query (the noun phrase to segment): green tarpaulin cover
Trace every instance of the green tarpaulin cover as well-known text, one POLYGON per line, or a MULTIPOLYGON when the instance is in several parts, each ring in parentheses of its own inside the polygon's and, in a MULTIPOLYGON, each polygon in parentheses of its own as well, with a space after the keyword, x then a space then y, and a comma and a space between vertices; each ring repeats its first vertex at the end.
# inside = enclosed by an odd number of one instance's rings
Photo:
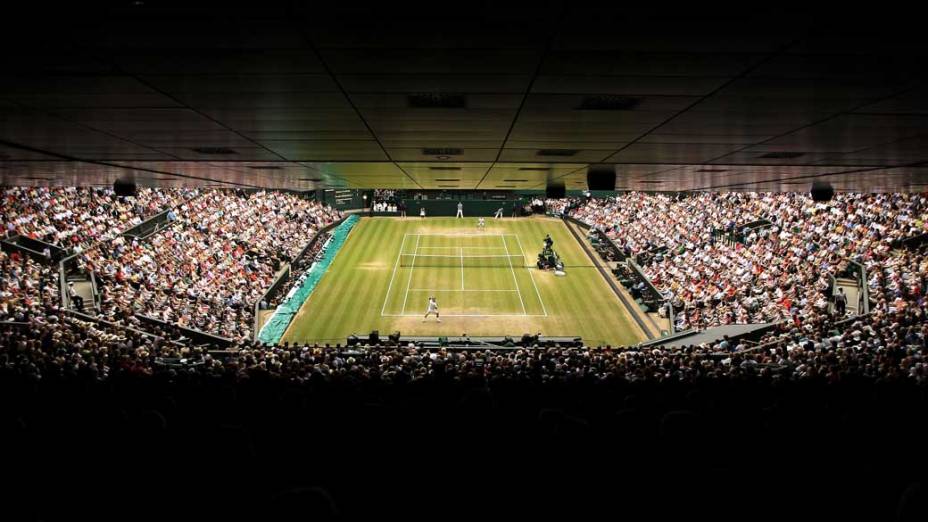
POLYGON ((337 253, 344 243, 350 231, 359 219, 358 215, 351 215, 333 230, 331 240, 323 257, 311 267, 301 285, 290 299, 278 306, 271 317, 260 330, 258 337, 259 341, 266 344, 277 344, 285 332, 293 317, 308 298, 328 268, 337 253))

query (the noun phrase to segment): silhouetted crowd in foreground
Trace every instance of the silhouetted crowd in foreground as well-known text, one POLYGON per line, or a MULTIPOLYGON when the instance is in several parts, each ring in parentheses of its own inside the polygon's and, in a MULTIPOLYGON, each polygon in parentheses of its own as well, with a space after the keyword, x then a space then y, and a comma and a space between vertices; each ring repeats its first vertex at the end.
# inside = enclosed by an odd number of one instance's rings
POLYGON ((371 381, 400 384, 421 381, 442 381, 492 384, 499 381, 547 383, 580 382, 693 382, 709 380, 813 381, 836 382, 861 379, 925 384, 928 380, 928 327, 924 310, 915 308, 890 313, 878 311, 836 327, 832 318, 821 317, 803 324, 785 323, 758 344, 750 346, 722 340, 716 343, 675 349, 594 347, 586 348, 534 347, 488 350, 425 349, 413 345, 353 347, 285 344, 276 347, 244 342, 222 352, 211 346, 192 346, 114 326, 107 326, 52 312, 34 317, 26 326, 3 326, 0 360, 4 372, 36 380, 78 377, 102 381, 116 374, 135 375, 162 374, 171 377, 233 380, 273 378, 298 383, 356 383, 371 381))

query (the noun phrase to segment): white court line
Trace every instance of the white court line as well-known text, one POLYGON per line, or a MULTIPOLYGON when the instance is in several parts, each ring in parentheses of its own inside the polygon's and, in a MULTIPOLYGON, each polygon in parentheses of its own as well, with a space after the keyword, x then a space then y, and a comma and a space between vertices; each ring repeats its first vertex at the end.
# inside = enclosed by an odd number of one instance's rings
MULTIPOLYGON (((506 245, 505 238, 501 237, 503 243, 503 247, 506 248, 507 255, 507 259, 509 262, 510 267, 513 278, 514 284, 517 290, 521 305, 524 316, 526 311, 523 298, 520 290, 512 263, 508 248, 506 245)), ((523 263, 524 261, 524 253, 523 255, 523 263)))
POLYGON ((517 292, 517 289, 409 289, 409 292, 517 292))
MULTIPOLYGON (((493 314, 454 314, 443 312, 440 315, 450 317, 545 317, 544 315, 538 314, 521 314, 517 313, 513 314, 509 313, 493 314)), ((407 313, 403 314, 388 314, 384 317, 421 317, 421 314, 417 313, 407 313)))
POLYGON ((464 274, 464 262, 463 247, 461 247, 460 250, 461 273, 461 290, 465 289, 464 274))
MULTIPOLYGON (((543 309, 544 317, 548 316, 545 305, 536 284, 533 275, 531 266, 526 266, 526 268, 529 272, 536 294, 543 309)), ((521 252, 524 260, 525 254, 519 236, 516 236, 519 246, 521 252)))
POLYGON ((389 298, 393 283, 401 257, 406 238, 409 234, 404 234, 404 235, 394 267, 390 282, 389 281, 388 289, 385 296, 384 303, 382 309, 381 316, 384 316, 385 312, 386 305, 389 298))
POLYGON ((497 250, 501 247, 480 247, 476 246, 456 247, 449 246, 443 247, 433 247, 421 246, 418 250, 435 249, 456 249, 460 248, 475 249, 488 249, 497 250))
POLYGON ((420 235, 432 237, 484 237, 501 236, 499 237, 508 236, 517 236, 514 234, 498 234, 476 233, 450 234, 433 234, 421 234, 420 235))
MULTIPOLYGON (((415 260, 416 258, 414 254, 413 259, 410 268, 410 272, 405 294, 404 295, 403 307, 401 313, 405 315, 405 310, 408 298, 409 289, 411 284, 411 281, 414 270, 415 260)), ((418 245, 422 235, 417 235, 416 247, 415 248, 418 252, 418 245)))
POLYGON ((523 310, 523 314, 456 314, 442 313, 447 317, 470 317, 474 318, 495 317, 548 317, 545 305, 532 275, 530 266, 525 267, 529 271, 535 290, 543 309, 544 314, 527 314, 524 304, 524 300, 516 278, 512 261, 512 254, 508 248, 505 237, 516 237, 525 264, 525 257, 520 238, 517 234, 494 234, 478 233, 476 234, 405 234, 397 258, 388 288, 381 314, 382 317, 419 317, 419 313, 405 313, 409 292, 414 291, 439 292, 514 292, 518 293, 523 310), (467 257, 482 258, 507 257, 514 279, 516 286, 515 290, 505 289, 410 289, 415 262, 415 258, 420 256, 425 257, 467 257), (451 237, 499 237, 503 243, 503 247, 457 247, 461 249, 459 256, 418 254, 418 250, 431 249, 452 249, 456 247, 427 247, 419 246, 422 236, 451 237), (385 310, 400 262, 404 255, 414 257, 410 267, 410 274, 404 296, 403 307, 400 314, 386 314, 385 310), (493 250, 502 249, 507 254, 491 255, 462 255, 465 248, 493 250), (411 235, 416 235, 417 239, 414 254, 403 254, 406 238, 411 235))
MULTIPOLYGON (((501 254, 486 254, 464 255, 436 254, 403 254, 403 256, 411 257, 432 258, 440 258, 457 259, 461 257, 466 258, 500 258, 507 257, 505 258, 521 257, 515 254, 501 254)), ((478 267, 481 268, 489 268, 487 267, 478 267)), ((521 256, 524 260, 524 256, 521 256)))

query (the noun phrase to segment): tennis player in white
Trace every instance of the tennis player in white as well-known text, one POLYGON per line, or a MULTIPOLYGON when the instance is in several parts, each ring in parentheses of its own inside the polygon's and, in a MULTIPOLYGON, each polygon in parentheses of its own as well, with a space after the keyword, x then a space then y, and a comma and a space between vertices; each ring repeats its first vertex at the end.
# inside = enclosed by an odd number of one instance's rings
POLYGON ((424 323, 433 312, 437 318, 437 322, 441 323, 437 302, 434 296, 429 297, 427 311, 424 317, 423 321, 424 323))
POLYGON ((478 220, 477 227, 480 229, 485 229, 486 224, 485 222, 485 218, 481 217, 478 220))

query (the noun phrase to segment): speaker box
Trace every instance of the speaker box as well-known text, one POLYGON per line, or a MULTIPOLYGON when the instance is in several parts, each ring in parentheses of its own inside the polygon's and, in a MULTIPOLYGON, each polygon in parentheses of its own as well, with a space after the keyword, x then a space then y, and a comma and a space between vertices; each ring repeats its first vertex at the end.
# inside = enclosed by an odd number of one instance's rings
POLYGON ((811 198, 816 202, 826 202, 831 200, 834 196, 835 190, 829 183, 820 181, 815 181, 812 185, 810 193, 811 198))
POLYGON ((615 183, 616 177, 614 165, 592 165, 588 168, 587 177, 587 181, 588 189, 592 191, 610 191, 615 190, 615 183))
POLYGON ((121 197, 134 196, 136 195, 136 184, 132 182, 120 180, 116 180, 113 185, 113 189, 116 195, 121 197))
POLYGON ((546 189, 546 197, 550 199, 560 199, 566 197, 566 187, 562 184, 549 184, 546 189))

